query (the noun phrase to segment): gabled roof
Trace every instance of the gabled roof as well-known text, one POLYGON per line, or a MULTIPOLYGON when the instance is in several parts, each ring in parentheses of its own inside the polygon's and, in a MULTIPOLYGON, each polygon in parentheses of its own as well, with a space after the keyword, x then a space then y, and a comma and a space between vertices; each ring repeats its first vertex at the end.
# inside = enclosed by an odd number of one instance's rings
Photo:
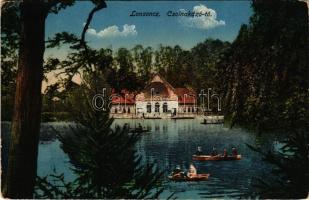
POLYGON ((168 82, 162 77, 164 76, 162 76, 158 73, 154 73, 151 78, 150 80, 147 84, 145 88, 146 88, 153 82, 154 82, 155 77, 158 76, 166 86, 170 88, 173 92, 175 92, 175 88, 168 82))
POLYGON ((178 97, 178 101, 179 103, 194 104, 196 102, 197 98, 196 93, 193 91, 187 88, 175 88, 176 93, 178 97), (186 98, 185 96, 186 94, 186 98))
MULTIPOLYGON (((166 81, 160 74, 157 73, 152 75, 152 77, 144 89, 144 95, 147 95, 147 90, 151 87, 156 88, 160 91, 160 95, 162 95, 162 97, 167 98, 169 94, 166 88, 168 88, 174 93, 173 96, 177 98, 178 96, 178 103, 183 104, 195 104, 198 98, 196 92, 192 89, 190 89, 186 87, 179 88, 175 88, 166 81), (156 79, 157 76, 159 80, 159 81, 154 79, 156 79)), ((115 95, 112 99, 112 103, 115 104, 135 104, 135 98, 137 94, 137 92, 131 92, 127 90, 123 89, 120 93, 116 93, 116 91, 112 89, 112 95, 115 95)))

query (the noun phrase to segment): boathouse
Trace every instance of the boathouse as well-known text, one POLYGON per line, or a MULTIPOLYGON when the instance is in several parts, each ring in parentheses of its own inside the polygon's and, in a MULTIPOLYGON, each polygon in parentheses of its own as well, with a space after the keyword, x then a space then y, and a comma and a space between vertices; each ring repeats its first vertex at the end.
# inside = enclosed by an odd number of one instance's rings
POLYGON ((186 115, 194 114, 197 110, 196 103, 197 99, 197 95, 192 89, 186 88, 175 88, 169 83, 159 74, 154 74, 142 91, 138 92, 129 92, 123 89, 120 94, 113 94, 112 99, 112 104, 111 113, 114 117, 118 118, 141 117, 159 117, 166 118, 175 116, 181 114, 188 114, 186 115))

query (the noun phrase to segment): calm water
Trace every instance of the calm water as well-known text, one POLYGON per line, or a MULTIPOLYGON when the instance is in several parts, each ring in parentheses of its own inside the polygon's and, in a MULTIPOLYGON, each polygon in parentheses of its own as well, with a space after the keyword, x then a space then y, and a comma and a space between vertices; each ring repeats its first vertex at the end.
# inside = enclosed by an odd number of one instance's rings
MULTIPOLYGON (((125 123, 129 123, 131 127, 138 126, 139 122, 145 127, 151 129, 151 133, 145 133, 137 145, 138 153, 142 155, 145 162, 155 162, 161 170, 166 170, 166 176, 174 168, 179 165, 186 170, 191 162, 197 167, 198 173, 211 173, 210 177, 208 181, 200 182, 170 182, 166 177, 164 183, 166 190, 161 197, 163 198, 174 192, 176 197, 180 198, 205 198, 209 197, 214 198, 231 198, 240 197, 255 189, 251 187, 252 177, 261 177, 269 173, 270 167, 262 161, 259 155, 249 149, 245 143, 262 146, 267 149, 272 149, 276 147, 274 139, 259 137, 254 133, 244 131, 240 129, 230 129, 226 128, 221 125, 204 125, 198 120, 116 120, 114 126, 118 125, 122 126, 125 123), (196 161, 192 162, 191 157, 196 150, 197 146, 202 146, 204 152, 210 152, 213 146, 216 146, 217 150, 222 152, 224 147, 230 150, 233 146, 237 147, 239 153, 242 154, 243 159, 239 161, 203 162, 196 161)), ((67 180, 74 180, 74 175, 70 169, 69 159, 61 150, 59 141, 55 140, 54 141, 40 144, 39 148, 38 169, 38 175, 42 176, 47 175, 55 170, 58 174, 64 172, 67 180)), ((69 124, 65 123, 50 123, 42 125, 41 132, 51 132, 50 125, 60 132, 69 131, 69 124)), ((4 132, 7 132, 5 126, 3 126, 4 132)))

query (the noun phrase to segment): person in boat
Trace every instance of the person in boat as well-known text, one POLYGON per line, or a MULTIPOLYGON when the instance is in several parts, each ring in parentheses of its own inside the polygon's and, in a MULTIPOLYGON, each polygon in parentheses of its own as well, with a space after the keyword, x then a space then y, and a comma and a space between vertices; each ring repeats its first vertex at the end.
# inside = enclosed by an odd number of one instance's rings
POLYGON ((234 146, 232 149, 232 156, 236 157, 238 154, 237 150, 234 146))
POLYGON ((215 147, 214 148, 213 146, 211 155, 213 156, 217 156, 218 155, 217 151, 215 147))
POLYGON ((181 170, 180 166, 178 166, 172 171, 172 175, 175 175, 180 173, 181 172, 183 171, 181 170))
POLYGON ((182 171, 179 165, 172 171, 172 174, 171 174, 173 177, 178 176, 183 177, 184 175, 183 169, 182 171))
POLYGON ((195 154, 198 155, 203 155, 202 147, 200 145, 199 147, 198 145, 197 150, 195 154))
POLYGON ((227 157, 228 155, 227 150, 228 149, 224 148, 223 155, 223 157, 227 157))
POLYGON ((129 124, 127 123, 124 124, 124 129, 127 130, 129 130, 129 124))
POLYGON ((187 175, 187 177, 191 178, 189 177, 196 176, 197 175, 197 171, 193 164, 191 162, 187 175))

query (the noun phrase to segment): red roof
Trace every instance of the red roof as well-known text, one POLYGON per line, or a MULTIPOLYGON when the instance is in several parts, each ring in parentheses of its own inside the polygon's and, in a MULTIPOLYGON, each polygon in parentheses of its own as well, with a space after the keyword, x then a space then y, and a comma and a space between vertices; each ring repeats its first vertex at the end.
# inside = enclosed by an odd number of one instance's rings
MULTIPOLYGON (((112 104, 126 104, 130 105, 135 104, 135 100, 136 92, 130 92, 124 89, 122 89, 120 93, 115 92, 114 88, 112 91, 112 104)), ((175 92, 178 97, 178 103, 183 104, 192 104, 196 103, 197 97, 196 93, 193 91, 187 88, 175 88, 175 92)))
POLYGON ((112 104, 135 104, 135 94, 134 92, 130 92, 124 89, 122 89, 120 93, 115 92, 114 88, 112 91, 112 104))
POLYGON ((197 97, 195 92, 187 88, 175 88, 175 91, 178 97, 178 103, 185 104, 183 103, 190 104, 194 104, 196 101, 197 97))

